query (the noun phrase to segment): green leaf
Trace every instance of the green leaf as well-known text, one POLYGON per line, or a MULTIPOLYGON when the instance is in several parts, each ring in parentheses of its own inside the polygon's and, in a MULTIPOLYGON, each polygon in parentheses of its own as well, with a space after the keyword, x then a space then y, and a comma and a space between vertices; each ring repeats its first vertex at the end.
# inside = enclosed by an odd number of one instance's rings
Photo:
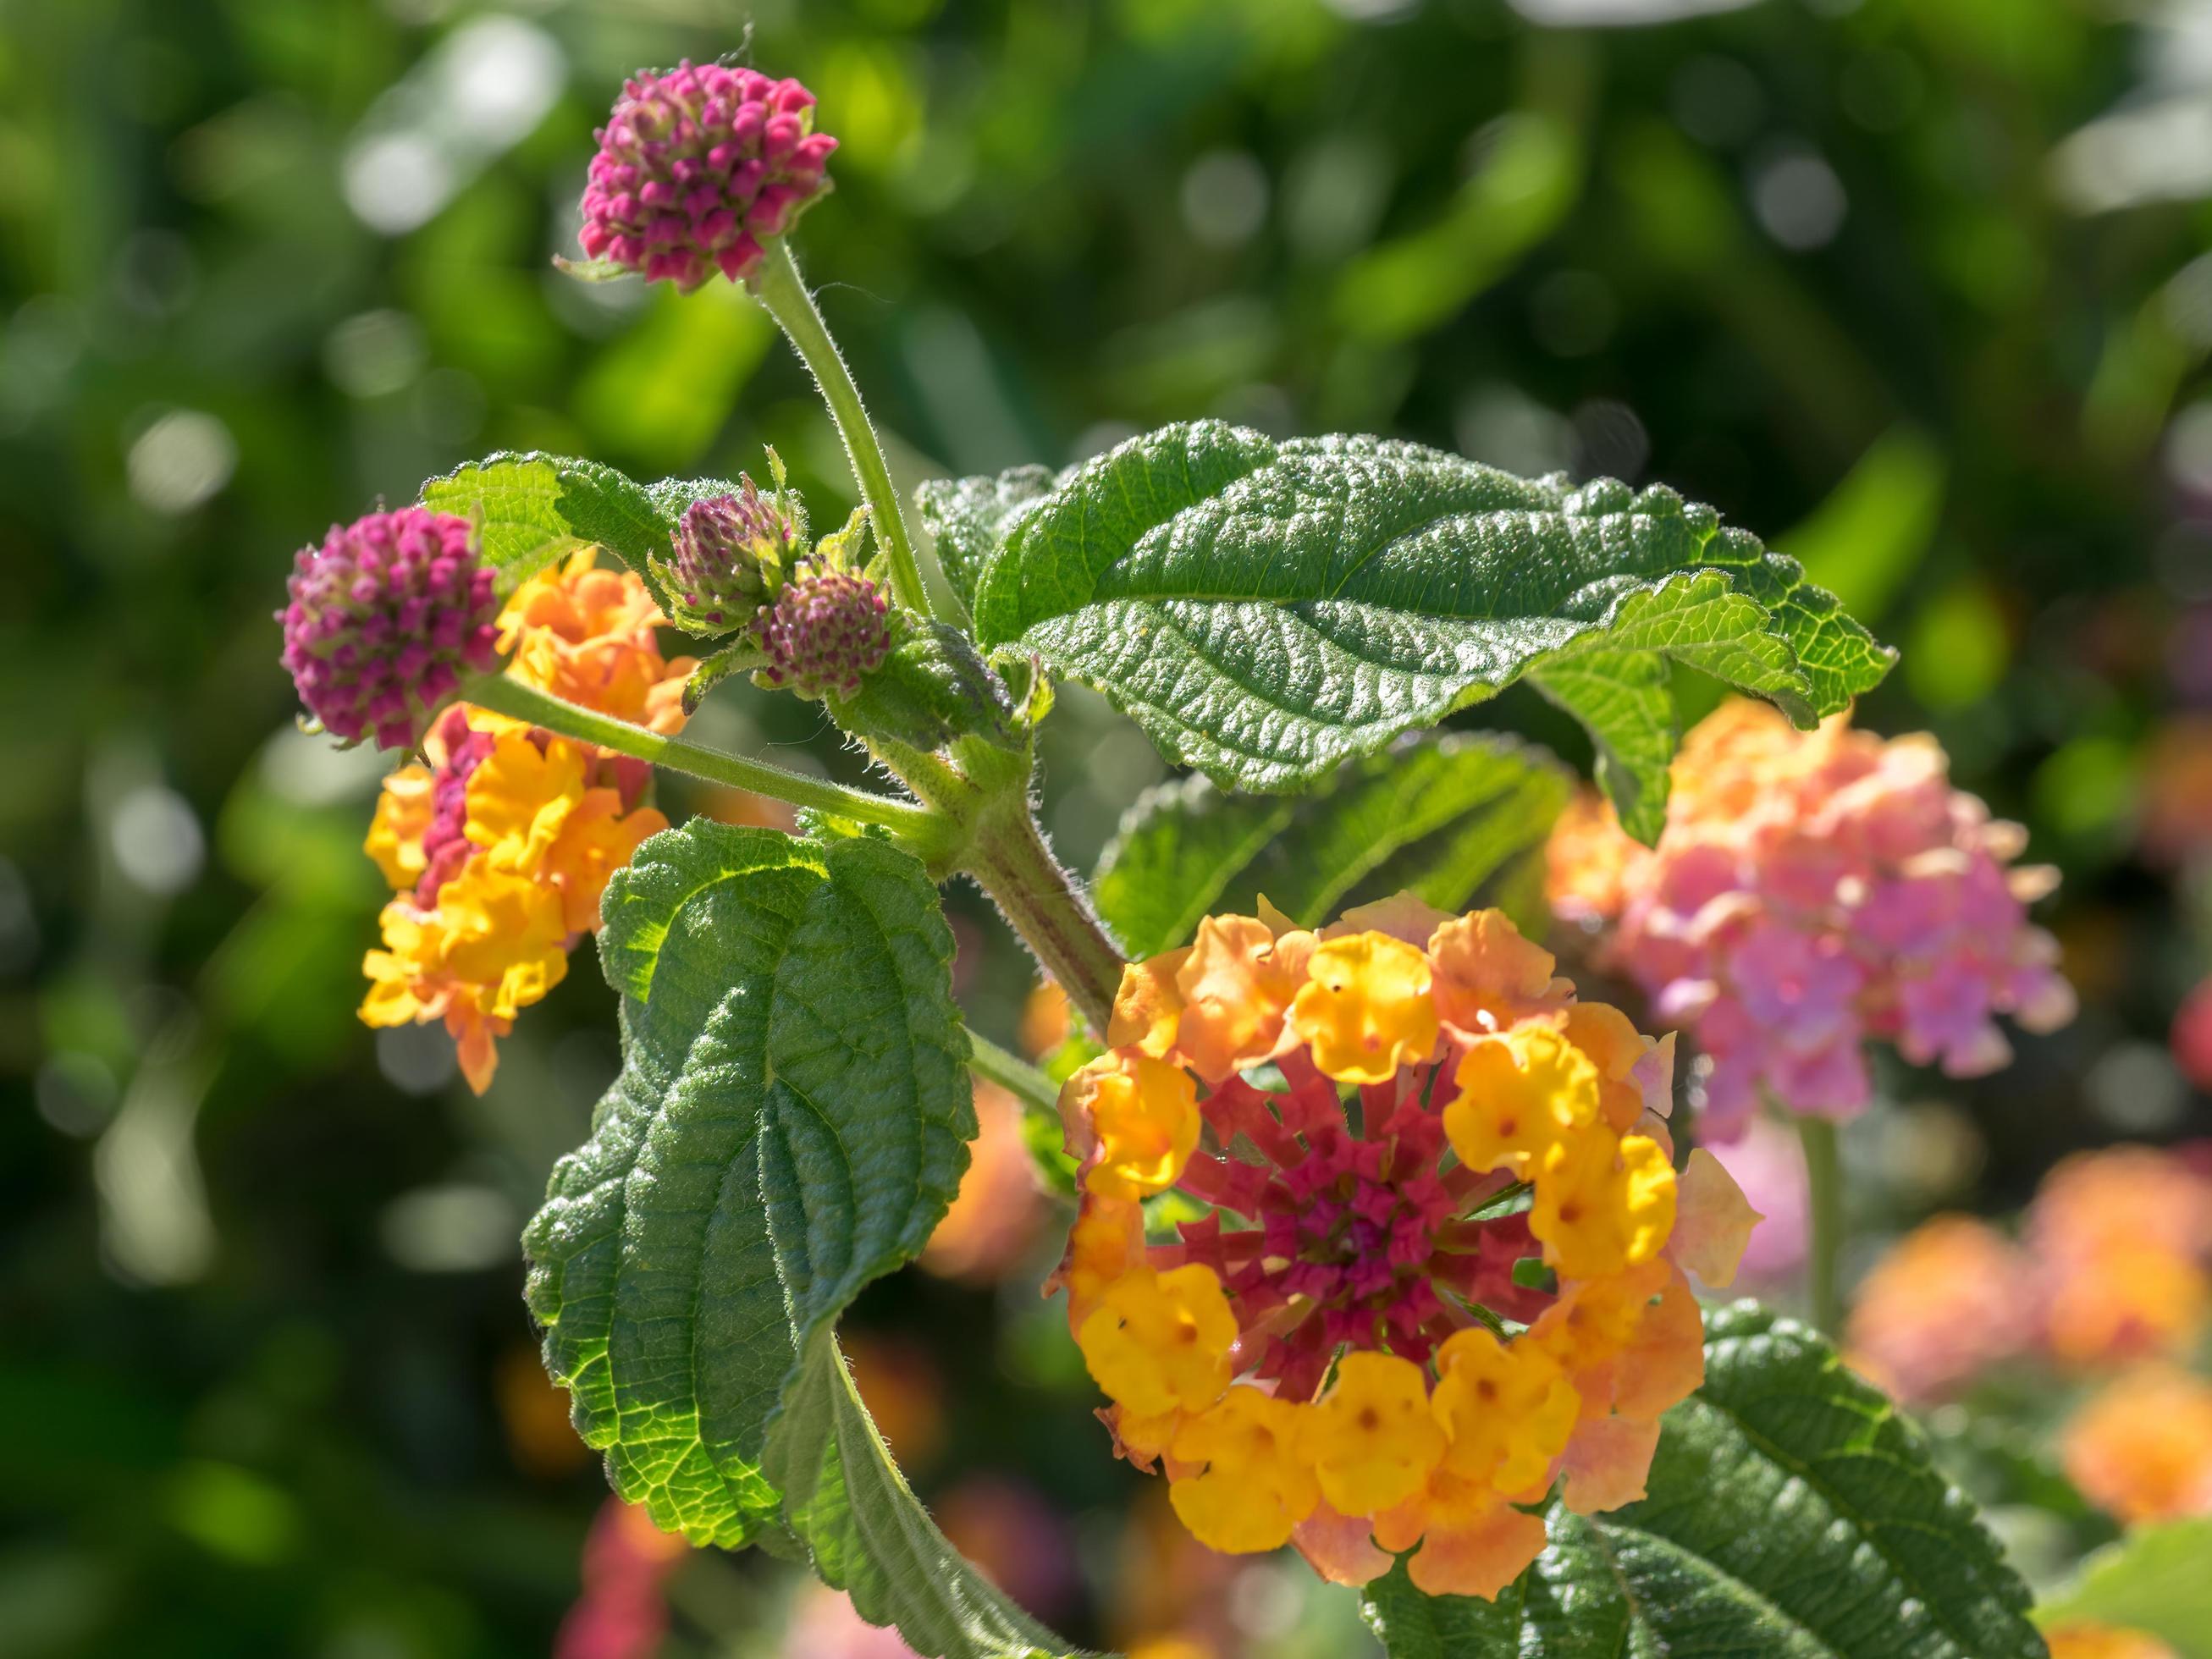
POLYGON ((2212 1517, 2197 1517, 2139 1529, 2087 1559, 2075 1582, 2035 1609, 2036 1622, 2046 1631, 2077 1620, 2146 1632, 2164 1640, 2187 1659, 2212 1659, 2212 1517))
POLYGON ((921 522, 933 539, 939 563, 964 605, 974 607, 975 580, 1002 542, 1012 521, 1024 510, 1049 494, 1060 480, 1046 467, 1032 465, 1016 468, 995 477, 927 480, 917 486, 915 497, 921 522))
POLYGON ((596 1112, 592 1139, 556 1167, 546 1202, 526 1232, 531 1308, 544 1327, 547 1367, 572 1390, 578 1430, 606 1455, 615 1489, 696 1542, 738 1546, 781 1530, 781 1495, 760 1469, 768 1420, 794 1374, 797 1357, 866 1284, 918 1252, 957 1189, 975 1129, 964 1031, 949 992, 950 937, 933 885, 911 856, 870 837, 821 845, 701 820, 649 840, 608 887, 600 951, 609 979, 623 994, 623 1068, 596 1112))
POLYGON ((1680 741, 1680 726, 1667 659, 1654 653, 1605 650, 1582 653, 1553 664, 1533 682, 1546 697, 1581 722, 1592 737, 1596 781, 1614 805, 1625 830, 1646 844, 1655 843, 1664 824, 1670 786, 1668 765, 1680 741))
POLYGON ((595 544, 615 555, 643 579, 665 610, 668 599, 647 561, 668 550, 670 533, 685 509, 699 498, 736 492, 735 483, 717 478, 663 481, 647 487, 599 462, 533 453, 500 453, 424 483, 422 505, 477 520, 486 556, 499 571, 504 592, 580 547, 595 544))
POLYGON ((1492 1601, 1419 1594, 1401 1564, 1365 1591, 1366 1615, 1392 1659, 1540 1653, 1547 1659, 1686 1655, 1725 1659, 2047 1659, 2045 1645, 2025 1616, 2029 1596, 1966 1498, 1934 1469, 1922 1434, 1808 1329, 1745 1303, 1708 1313, 1706 1383, 1668 1417, 1643 1500, 1618 1510, 1583 1518, 1555 1504, 1546 1515, 1550 1542, 1534 1566, 1492 1601))
POLYGON ((863 1616, 876 1624, 896 1624, 909 1646, 933 1659, 1051 1659, 1072 1650, 1027 1616, 966 1562, 930 1521, 904 1480, 860 1401, 831 1334, 824 1329, 805 1345, 799 1372, 771 1433, 767 1466, 787 1494, 791 1519, 810 1543, 814 1565, 826 1583, 847 1591, 863 1616))
POLYGON ((1504 736, 1468 733, 1403 741, 1383 753, 1349 763, 1323 780, 1316 793, 1300 799, 1226 793, 1197 775, 1158 787, 1138 799, 1101 858, 1093 894, 1102 915, 1133 955, 1148 956, 1186 942, 1200 918, 1217 909, 1249 914, 1261 893, 1296 921, 1317 927, 1352 899, 1410 889, 1438 908, 1461 909, 1483 884, 1540 849, 1573 787, 1570 774, 1542 750, 1504 736))
MULTIPOLYGON (((1139 723, 1164 753, 1231 788, 1285 792, 1528 675, 1595 728, 1609 781, 1663 800, 1663 769, 1654 758, 1672 724, 1654 697, 1650 658, 1682 661, 1774 702, 1807 726, 1881 680, 1892 658, 1788 560, 1660 485, 1638 492, 1607 479, 1572 489, 1559 477, 1532 482, 1418 446, 1356 436, 1278 441, 1218 422, 1197 422, 1131 441, 1006 511, 974 590, 975 632, 986 647, 1022 644, 1057 672, 1096 685, 1139 723), (1626 694, 1599 696, 1594 681, 1630 674, 1626 694)), ((985 487, 974 482, 954 491, 978 505, 959 533, 981 544, 985 487)), ((1650 826, 1652 809, 1631 798, 1637 821, 1650 826)))

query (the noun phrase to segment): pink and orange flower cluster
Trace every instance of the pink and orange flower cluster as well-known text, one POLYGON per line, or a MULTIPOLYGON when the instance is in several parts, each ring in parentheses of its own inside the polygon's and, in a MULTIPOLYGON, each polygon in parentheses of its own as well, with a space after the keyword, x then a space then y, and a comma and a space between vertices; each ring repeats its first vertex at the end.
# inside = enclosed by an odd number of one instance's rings
MULTIPOLYGON (((386 778, 364 847, 395 890, 380 918, 383 944, 363 961, 370 987, 360 1014, 378 1028, 441 1019, 455 1039, 465 1078, 481 1094, 496 1069, 496 1039, 507 1035, 520 1010, 539 1000, 565 977, 568 951, 599 924, 599 901, 608 880, 667 819, 640 801, 650 781, 650 767, 467 705, 452 706, 437 720, 424 744, 425 761, 404 766, 386 778)), ((668 733, 682 726, 681 691, 694 663, 662 657, 655 632, 661 617, 636 575, 598 568, 590 549, 521 584, 499 617, 499 646, 514 678, 585 707, 668 733)))
POLYGON ((2212 1149, 2199 1146, 2169 1152, 2130 1146, 2074 1155, 2054 1168, 2029 1207, 2017 1241, 1978 1218, 1941 1216, 1905 1236, 1862 1283, 1850 1321, 1849 1361, 1905 1400, 1923 1402, 1959 1394, 1996 1365, 2037 1356, 2075 1376, 2108 1378, 2063 1427, 2059 1442, 2065 1469, 2087 1498, 2128 1522, 2212 1513, 2212 1382, 2183 1367, 2212 1324, 2212 1149))
POLYGON ((1310 933, 1275 913, 1206 918, 1191 945, 1127 969, 1103 1054, 1072 1078, 1060 1099, 1070 1152, 1080 1159, 1082 1201, 1060 1272, 1076 1340, 1111 1407, 1102 1413, 1123 1455, 1166 1472, 1173 1509, 1200 1541, 1227 1553, 1264 1551, 1292 1540, 1327 1578, 1363 1583, 1410 1549, 1413 1581, 1428 1592, 1492 1595, 1536 1557, 1546 1534, 1534 1506, 1563 1479, 1565 1504, 1587 1513, 1641 1497, 1663 1413, 1703 1379, 1702 1326, 1686 1271, 1727 1285, 1757 1218, 1716 1160, 1698 1152, 1678 1176, 1665 1120, 1671 1098, 1672 1042, 1645 1038, 1615 1009, 1579 1002, 1552 958, 1494 910, 1451 918, 1404 895, 1310 933), (1178 1208, 1172 1240, 1147 1244, 1145 1201, 1164 1194, 1178 1208))
POLYGON ((2051 1170, 2028 1208, 2017 1241, 1985 1221, 1962 1215, 1937 1216, 1900 1240, 1859 1285, 1848 1334, 1850 1362, 1904 1400, 1923 1402, 1956 1394, 1994 1364, 2035 1353, 2075 1371, 2183 1355, 2193 1349, 2212 1317, 2212 1149, 2168 1151, 2126 1145, 2069 1157, 2051 1170))
POLYGON ((2056 969, 2056 943, 2027 920, 2026 906, 2056 884, 2049 869, 2016 865, 2026 834, 1949 785, 1944 752, 1926 735, 1885 740, 1834 717, 1813 732, 1798 732, 1771 706, 1734 700, 1693 729, 1674 762, 1668 822, 1655 849, 1632 842, 1608 807, 1589 797, 1564 817, 1551 844, 1549 886, 1556 914, 1601 933, 1601 958, 1640 984, 1661 1021, 1693 1030, 1701 1052, 1704 1137, 1728 1140, 1742 1133, 1765 1094, 1794 1112, 1842 1118, 1861 1109, 1869 1097, 1863 1042, 1884 1039, 1915 1064, 1939 1062, 1950 1076, 1986 1074, 2011 1057, 1994 1016, 2008 1013, 2028 1030, 2051 1030, 2073 1016, 2075 994, 2056 969))

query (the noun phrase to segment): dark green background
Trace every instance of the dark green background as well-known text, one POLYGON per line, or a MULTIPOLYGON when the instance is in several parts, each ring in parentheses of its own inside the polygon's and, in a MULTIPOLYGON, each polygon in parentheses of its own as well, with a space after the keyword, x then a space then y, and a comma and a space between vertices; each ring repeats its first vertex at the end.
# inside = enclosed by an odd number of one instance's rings
MULTIPOLYGON (((1938 1203, 2014 1204, 2065 1147, 2212 1124, 2163 1048, 2179 997, 2211 963, 2202 887, 2136 848, 2146 753, 2191 697, 2212 702, 2212 161, 2158 133, 2159 111, 2209 95, 2203 5, 2174 7, 2198 40, 2062 0, 1780 0, 1652 27, 1546 28, 1493 0, 949 0, 523 4, 505 14, 433 0, 0 0, 0 1653, 440 1655, 542 1652, 572 1596, 597 1471, 518 1452, 500 1378, 530 1378, 514 1232, 615 1064, 611 1000, 589 957, 520 1028, 484 1101, 458 1086, 436 1040, 374 1039, 351 1016, 380 886, 358 848, 375 769, 295 734, 270 614, 299 544, 460 460, 502 446, 592 453, 643 477, 752 469, 775 442, 827 526, 848 502, 827 422, 766 321, 725 287, 691 300, 558 278, 593 126, 629 68, 739 48, 818 91, 839 190, 805 221, 801 253, 906 476, 1076 459, 1136 427, 1216 413, 1280 432, 1363 428, 1419 438, 1516 467, 1665 479, 1809 559, 1907 658, 1863 716, 1885 732, 1933 726, 1960 773, 2067 872, 2055 916, 2086 993, 2081 1020, 1974 1086, 1905 1075, 1851 1145, 1870 1223, 1894 1225, 1938 1203)), ((1085 1639, 1133 1637, 1117 1514, 1135 1486, 1087 1421, 1092 1395, 1027 1273, 994 1297, 907 1276, 869 1297, 863 1322, 922 1343, 950 1418, 924 1489, 981 1468, 1051 1495, 1084 1567, 1052 1614, 1085 1639)), ((1090 697, 1067 696, 1048 732, 1048 823, 1085 866, 1158 762, 1090 697)), ((701 1561, 678 1579, 674 1653, 774 1632, 780 1579, 763 1564, 701 1561)), ((701 734, 857 775, 808 709, 737 687, 701 717, 701 734)), ((1024 967, 998 923, 963 892, 963 994, 981 1028, 1010 1036, 1024 967)), ((1255 1654, 1346 1651, 1273 1577, 1243 1596, 1255 1654)), ((1577 750, 1574 734, 1520 693, 1479 714, 1577 750)))

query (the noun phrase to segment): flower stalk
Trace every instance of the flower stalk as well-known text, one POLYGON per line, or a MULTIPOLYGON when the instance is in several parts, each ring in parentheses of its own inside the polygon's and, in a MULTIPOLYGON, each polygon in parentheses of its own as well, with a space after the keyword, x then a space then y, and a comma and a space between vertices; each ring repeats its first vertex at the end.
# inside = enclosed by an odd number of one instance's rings
POLYGON ((1121 953, 1072 879, 1046 845, 1024 793, 1014 797, 1008 810, 990 812, 971 839, 957 866, 980 885, 1097 1034, 1106 1035, 1126 962, 1121 953))
POLYGON ((885 459, 859 391, 799 270, 786 238, 771 240, 763 263, 749 279, 751 292, 770 313, 813 374, 840 435, 889 565, 893 596, 902 606, 927 617, 933 615, 898 498, 892 486, 885 459))
POLYGON ((796 805, 888 829, 911 849, 927 858, 939 852, 941 817, 926 806, 855 789, 647 730, 561 699, 503 674, 488 674, 467 684, 461 693, 464 701, 551 732, 713 782, 743 789, 796 805))
POLYGON ((1841 1159, 1838 1127, 1830 1118, 1799 1115, 1796 1119, 1803 1150, 1808 1194, 1809 1236, 1807 1257, 1807 1294, 1813 1324, 1824 1334, 1839 1337, 1844 1324, 1839 1270, 1844 1230, 1841 1159))

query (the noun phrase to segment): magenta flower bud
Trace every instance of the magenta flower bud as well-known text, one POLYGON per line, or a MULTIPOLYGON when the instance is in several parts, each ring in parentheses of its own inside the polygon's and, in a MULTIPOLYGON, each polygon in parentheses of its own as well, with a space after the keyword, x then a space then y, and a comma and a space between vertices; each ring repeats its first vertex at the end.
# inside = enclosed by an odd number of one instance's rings
POLYGON ((349 526, 332 526, 322 547, 301 550, 289 585, 289 604, 276 616, 283 629, 283 663, 293 677, 302 702, 325 729, 349 743, 372 738, 383 749, 408 750, 418 745, 439 709, 459 689, 463 671, 489 671, 498 664, 493 570, 481 561, 470 521, 457 516, 408 508, 367 514, 349 526))
POLYGON ((578 241, 586 254, 691 292, 718 270, 733 281, 744 281, 759 269, 767 240, 785 234, 805 210, 831 187, 825 167, 837 139, 811 131, 813 96, 795 80, 774 81, 751 69, 692 64, 687 60, 673 71, 631 79, 597 137, 600 149, 590 166, 578 241))
POLYGON ((805 528, 793 508, 781 497, 761 494, 748 477, 740 474, 740 493, 702 499, 690 505, 671 537, 672 556, 650 559, 652 568, 666 592, 671 619, 693 633, 720 633, 750 624, 761 606, 774 601, 782 588, 793 549, 802 544, 805 528))
POLYGON ((801 568, 772 606, 760 612, 753 625, 754 636, 769 661, 757 675, 758 682, 817 701, 831 692, 848 698, 859 691, 863 678, 882 665, 891 645, 886 602, 874 583, 861 576, 801 568))

